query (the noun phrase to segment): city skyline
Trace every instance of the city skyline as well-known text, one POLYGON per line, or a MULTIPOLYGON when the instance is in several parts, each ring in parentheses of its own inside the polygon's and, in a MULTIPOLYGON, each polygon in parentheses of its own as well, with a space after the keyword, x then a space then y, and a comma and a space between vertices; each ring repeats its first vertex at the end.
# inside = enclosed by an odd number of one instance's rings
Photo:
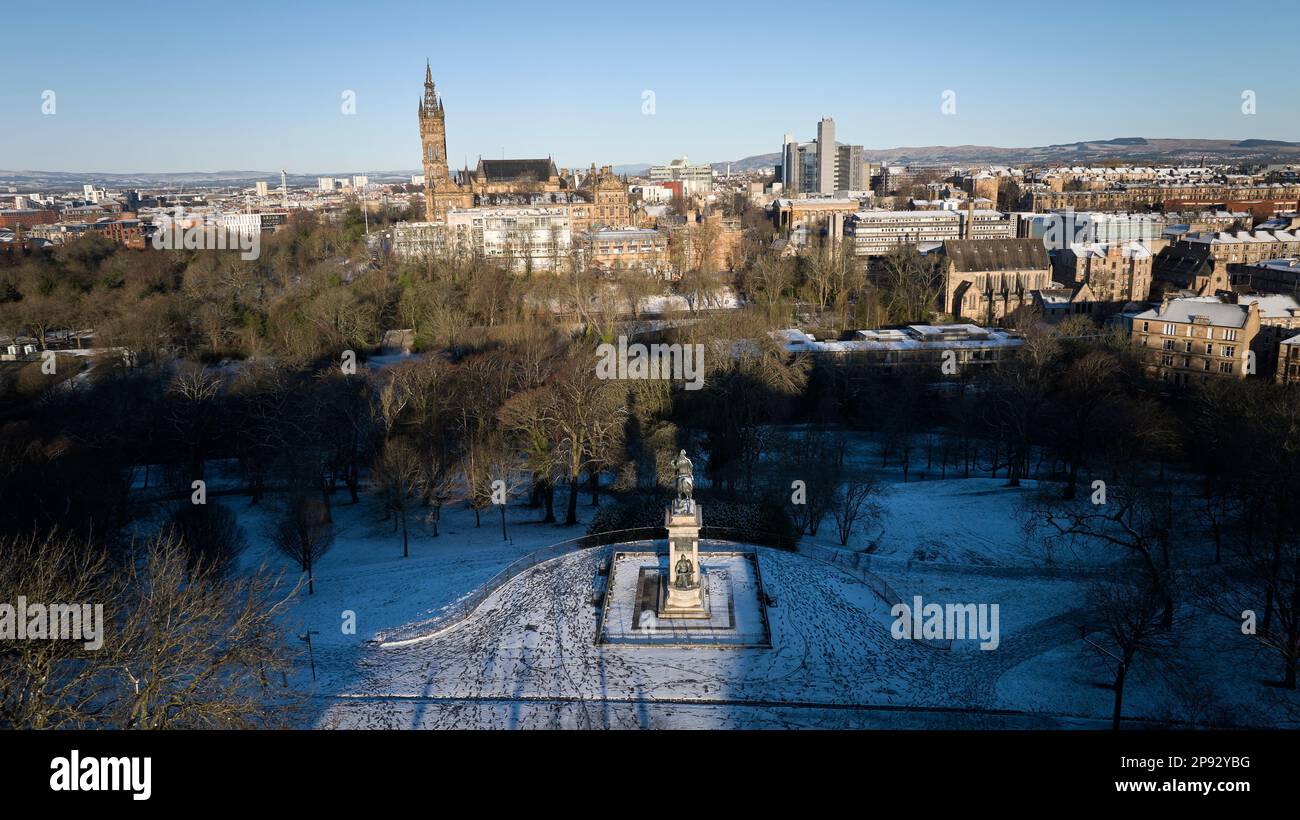
MULTIPOLYGON (((10 126, 0 137, 0 168, 64 172, 173 173, 235 169, 255 171, 404 170, 419 167, 416 112, 426 57, 448 111, 448 157, 456 167, 499 156, 551 156, 559 166, 655 164, 685 154, 695 162, 723 162, 779 151, 783 133, 808 141, 818 118, 834 116, 841 139, 874 150, 918 146, 1027 147, 1124 137, 1295 140, 1300 132, 1298 93, 1270 68, 1271 50, 1282 45, 1283 24, 1256 33, 1255 49, 1194 79, 1152 66, 1152 51, 1202 52, 1218 40, 1222 31, 1204 23, 1209 4, 1162 4, 1119 19, 1072 21, 1063 11, 1037 8, 1027 18, 1019 4, 933 4, 934 31, 919 29, 894 7, 872 5, 861 9, 864 27, 806 25, 807 48, 783 41, 775 7, 727 4, 682 15, 675 3, 653 13, 593 7, 564 16, 533 7, 514 8, 493 40, 457 37, 474 12, 390 2, 374 9, 356 30, 341 29, 337 14, 304 15, 301 9, 237 8, 244 38, 215 37, 196 43, 148 38, 149 30, 97 7, 79 9, 60 24, 62 60, 51 65, 34 37, 14 42, 0 105, 10 126), (1118 25, 1128 32, 1149 28, 1153 38, 1117 38, 1118 25), (676 42, 672 60, 655 54, 664 42, 676 42), (1253 92, 1254 114, 1243 113, 1243 93, 1253 92), (342 113, 352 92, 355 114, 342 113)), ((212 24, 200 11, 143 4, 175 31, 212 24)), ((14 10, 17 29, 38 25, 32 10, 14 10)))

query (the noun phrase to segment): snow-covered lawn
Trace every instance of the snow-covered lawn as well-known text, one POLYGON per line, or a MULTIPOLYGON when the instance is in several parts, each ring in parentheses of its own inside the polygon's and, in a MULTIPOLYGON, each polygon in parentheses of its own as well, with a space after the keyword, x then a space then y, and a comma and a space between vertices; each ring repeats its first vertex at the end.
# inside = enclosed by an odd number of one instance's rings
MULTIPOLYGON (((338 541, 316 568, 314 596, 298 591, 285 624, 295 635, 311 630, 317 677, 312 683, 304 654, 294 683, 313 693, 304 722, 320 726, 464 727, 599 726, 914 726, 973 727, 1106 726, 1110 714, 1113 666, 1079 639, 1089 585, 1097 575, 1131 570, 1111 548, 1051 556, 1022 526, 1021 508, 1033 485, 1009 489, 1001 479, 976 478, 891 483, 880 522, 852 539, 847 550, 864 553, 858 562, 905 602, 998 604, 1000 644, 993 652, 959 640, 948 650, 891 637, 890 603, 854 574, 808 556, 758 549, 763 585, 779 599, 769 611, 772 649, 596 645, 597 612, 590 599, 598 564, 613 547, 572 552, 526 569, 489 595, 464 621, 447 626, 446 614, 514 561, 543 547, 580 536, 593 509, 583 495, 577 528, 535 523, 542 511, 517 505, 508 508, 508 541, 493 510, 475 528, 473 511, 460 506, 444 510, 437 538, 424 523, 412 528, 411 557, 402 559, 400 538, 368 493, 354 506, 339 492, 333 511, 338 541), (380 644, 393 636, 428 635, 426 640, 380 644), (355 635, 342 630, 349 613, 355 616, 355 635)), ((1140 663, 1130 678, 1124 715, 1151 720, 1206 719, 1249 725, 1278 725, 1286 713, 1279 700, 1300 713, 1295 694, 1268 685, 1281 671, 1276 658, 1261 654, 1227 622, 1204 618, 1186 628, 1178 659, 1194 671, 1192 692, 1156 666, 1140 663)), ((237 513, 250 541, 243 567, 265 566, 296 583, 298 570, 271 548, 263 533, 274 512, 274 495, 255 508, 243 496, 222 498, 237 513)), ((816 542, 838 549, 829 520, 816 542)))

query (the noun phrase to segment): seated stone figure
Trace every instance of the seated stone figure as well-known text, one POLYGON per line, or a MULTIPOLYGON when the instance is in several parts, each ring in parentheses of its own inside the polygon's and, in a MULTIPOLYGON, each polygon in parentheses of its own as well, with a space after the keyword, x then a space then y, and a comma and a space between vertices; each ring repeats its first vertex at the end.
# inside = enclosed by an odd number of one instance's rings
POLYGON ((678 589, 690 589, 693 585, 693 566, 691 560, 683 553, 679 558, 675 567, 675 571, 676 579, 675 584, 678 589))

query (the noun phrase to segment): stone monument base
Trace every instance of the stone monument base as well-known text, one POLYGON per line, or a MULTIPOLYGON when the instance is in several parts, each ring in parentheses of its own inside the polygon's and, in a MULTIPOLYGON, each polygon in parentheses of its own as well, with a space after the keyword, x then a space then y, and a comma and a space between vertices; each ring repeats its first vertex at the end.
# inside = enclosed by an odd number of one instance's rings
POLYGON ((661 575, 659 584, 660 590, 657 614, 658 618, 690 618, 709 619, 711 615, 708 605, 707 585, 708 581, 707 573, 700 569, 700 583, 694 588, 683 590, 670 583, 668 574, 661 575))
POLYGON ((654 551, 616 552, 611 561, 603 604, 599 609, 597 644, 621 646, 707 646, 714 649, 744 647, 767 648, 771 645, 757 557, 752 551, 724 551, 701 553, 704 563, 703 607, 710 617, 681 617, 674 613, 661 613, 661 603, 666 602, 667 590, 665 580, 670 577, 667 557, 654 551))

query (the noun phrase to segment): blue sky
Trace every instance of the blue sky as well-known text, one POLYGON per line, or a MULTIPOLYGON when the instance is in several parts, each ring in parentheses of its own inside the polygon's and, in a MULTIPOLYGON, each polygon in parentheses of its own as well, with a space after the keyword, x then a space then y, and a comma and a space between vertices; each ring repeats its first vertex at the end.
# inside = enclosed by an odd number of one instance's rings
POLYGON ((685 153, 694 161, 722 161, 778 150, 784 132, 808 141, 820 116, 835 116, 839 139, 873 148, 941 144, 1032 145, 1126 136, 1300 139, 1300 91, 1294 81, 1294 45, 1285 39, 1300 28, 1300 3, 1237 12, 1222 2, 1072 3, 925 0, 845 3, 757 2, 363 2, 71 3, 22 3, 6 7, 0 69, 0 169, 110 172, 246 169, 303 173, 414 168, 420 156, 415 112, 427 57, 448 112, 448 153, 456 164, 484 157, 552 155, 559 164, 659 162, 685 153), (956 115, 944 116, 939 108, 944 90, 956 92, 956 115), (42 92, 55 91, 56 114, 41 114, 42 92), (1256 93, 1256 114, 1240 112, 1245 88, 1256 93), (342 93, 356 92, 356 114, 341 114, 342 93), (654 91, 655 114, 642 114, 643 91, 654 91))

